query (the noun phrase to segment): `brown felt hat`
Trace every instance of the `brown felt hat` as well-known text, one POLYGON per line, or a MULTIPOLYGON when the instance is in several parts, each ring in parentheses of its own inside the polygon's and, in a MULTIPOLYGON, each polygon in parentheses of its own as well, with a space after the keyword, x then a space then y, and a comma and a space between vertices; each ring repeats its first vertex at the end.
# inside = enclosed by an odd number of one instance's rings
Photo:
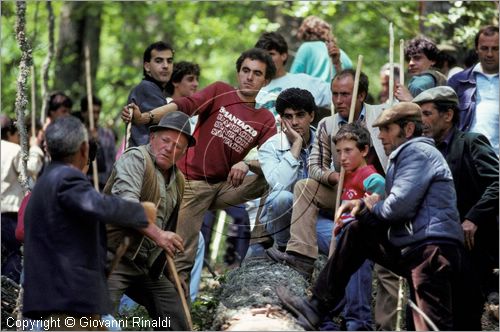
POLYGON ((163 116, 158 124, 150 127, 148 131, 153 132, 158 131, 164 129, 172 129, 180 132, 186 135, 189 142, 188 146, 190 147, 196 144, 196 140, 194 138, 191 134, 191 127, 188 115, 182 112, 178 111, 173 111, 175 112, 170 112, 163 116))
POLYGON ((452 88, 448 86, 439 86, 423 91, 411 101, 420 105, 427 102, 450 102, 448 103, 458 104, 458 96, 452 88))
POLYGON ((421 110, 420 106, 414 103, 410 102, 401 102, 383 111, 375 121, 371 127, 378 127, 392 123, 393 123, 399 120, 417 121, 421 122, 421 110))

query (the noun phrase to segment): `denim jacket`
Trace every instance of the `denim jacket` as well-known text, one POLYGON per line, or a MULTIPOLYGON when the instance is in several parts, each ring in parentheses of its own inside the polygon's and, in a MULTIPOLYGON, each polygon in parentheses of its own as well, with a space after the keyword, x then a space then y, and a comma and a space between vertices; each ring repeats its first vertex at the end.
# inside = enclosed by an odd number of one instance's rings
POLYGON ((454 89, 457 94, 459 99, 460 117, 459 129, 466 132, 469 131, 474 119, 476 104, 476 79, 473 71, 474 67, 473 65, 472 67, 456 74, 448 80, 448 85, 454 89))
POLYGON ((297 160, 290 152, 291 146, 289 141, 285 134, 281 132, 275 135, 266 141, 258 151, 260 165, 266 179, 272 191, 277 191, 284 190, 293 192, 293 187, 297 181, 308 177, 307 171, 309 155, 311 151, 316 130, 312 127, 310 129, 310 141, 307 147, 301 149, 300 160, 297 160))

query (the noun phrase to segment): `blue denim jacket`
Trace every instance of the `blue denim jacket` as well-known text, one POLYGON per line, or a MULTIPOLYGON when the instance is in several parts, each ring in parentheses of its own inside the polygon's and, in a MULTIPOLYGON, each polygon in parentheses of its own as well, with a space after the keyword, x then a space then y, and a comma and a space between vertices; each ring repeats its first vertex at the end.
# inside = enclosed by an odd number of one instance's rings
POLYGON ((476 80, 473 72, 474 66, 456 74, 448 80, 448 85, 454 89, 457 94, 459 99, 460 117, 459 129, 463 131, 469 131, 473 121, 476 107, 476 80))
POLYGON ((258 152, 259 161, 266 180, 273 191, 277 191, 284 190, 293 192, 293 187, 297 181, 308 177, 308 161, 316 131, 312 126, 310 129, 310 140, 309 145, 301 150, 300 160, 297 160, 290 152, 291 146, 285 134, 281 132, 268 139, 261 147, 258 152))

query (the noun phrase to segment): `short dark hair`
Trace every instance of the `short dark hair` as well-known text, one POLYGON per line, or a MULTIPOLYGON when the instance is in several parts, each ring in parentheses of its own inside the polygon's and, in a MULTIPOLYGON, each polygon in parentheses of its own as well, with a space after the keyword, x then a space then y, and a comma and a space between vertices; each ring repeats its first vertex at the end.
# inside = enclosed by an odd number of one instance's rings
POLYGON ((412 138, 422 136, 423 132, 423 126, 422 121, 414 120, 400 119, 394 122, 395 123, 403 130, 407 123, 412 122, 415 124, 415 129, 413 133, 412 138))
POLYGON ((286 108, 290 108, 294 110, 303 110, 310 114, 314 114, 317 110, 317 107, 315 103, 314 98, 311 93, 307 90, 302 89, 298 88, 290 88, 282 91, 277 97, 275 107, 278 114, 283 115, 286 108))
POLYGON ((452 102, 438 101, 432 101, 439 113, 446 113, 450 108, 453 112, 452 122, 453 126, 454 126, 458 125, 460 118, 460 110, 457 104, 457 103, 452 102))
MULTIPOLYGON (((82 97, 80 101, 80 111, 83 112, 88 112, 88 99, 87 95, 86 95, 82 97)), ((92 101, 93 105, 102 107, 102 101, 96 95, 92 95, 92 101)))
POLYGON ((166 90, 169 95, 173 94, 175 89, 173 83, 177 83, 181 81, 187 75, 194 75, 199 78, 200 74, 200 68, 198 64, 185 61, 180 61, 182 62, 174 63, 173 70, 171 78, 167 83, 166 90))
POLYGON ((275 77, 276 72, 276 68, 272 59, 270 55, 264 50, 260 48, 253 48, 243 52, 239 57, 236 62, 236 68, 238 73, 241 68, 243 61, 248 58, 252 60, 257 60, 262 62, 266 64, 266 68, 265 77, 266 79, 270 80, 275 77))
POLYGON ((477 49, 480 36, 480 35, 484 34, 486 36, 492 36, 496 34, 499 34, 499 28, 498 26, 488 25, 489 26, 482 27, 478 32, 475 37, 475 48, 477 49))
MULTIPOLYGON (((157 41, 157 42, 150 44, 145 50, 143 56, 143 63, 152 61, 151 60, 152 52, 153 50, 160 51, 171 50, 173 55, 175 52, 173 48, 169 43, 162 41, 157 41)), ((143 74, 145 78, 146 76, 146 71, 143 67, 143 74)))
MULTIPOLYGON (((361 71, 359 79, 358 91, 358 95, 364 92, 365 94, 365 100, 368 95, 369 83, 369 81, 367 75, 361 71)), ((354 82, 356 71, 353 69, 345 69, 335 74, 333 79, 331 83, 332 85, 334 80, 345 77, 346 76, 351 76, 354 82)))
POLYGON ((356 142, 356 146, 361 152, 366 146, 370 147, 370 134, 368 130, 360 124, 356 123, 349 123, 342 126, 334 137, 333 140, 334 144, 342 140, 352 140, 356 142))
MULTIPOLYGON (((270 51, 274 50, 281 54, 288 54, 288 46, 286 41, 282 35, 276 32, 264 32, 259 38, 255 45, 256 48, 260 48, 265 50, 270 51)), ((283 64, 286 64, 287 59, 283 64)))
POLYGON ((407 42, 404 51, 406 61, 409 61, 411 57, 418 53, 422 53, 431 61, 435 61, 435 62, 439 61, 439 54, 440 52, 435 43, 430 39, 426 37, 422 36, 414 38, 407 42))
POLYGON ((18 131, 14 121, 11 118, 4 114, 0 114, 1 130, 1 139, 3 140, 7 140, 9 135, 13 135, 14 134, 18 131))
POLYGON ((64 92, 60 91, 55 91, 50 94, 48 101, 47 100, 48 105, 47 109, 50 115, 50 111, 54 111, 63 106, 71 109, 73 105, 73 102, 70 97, 67 96, 64 92))

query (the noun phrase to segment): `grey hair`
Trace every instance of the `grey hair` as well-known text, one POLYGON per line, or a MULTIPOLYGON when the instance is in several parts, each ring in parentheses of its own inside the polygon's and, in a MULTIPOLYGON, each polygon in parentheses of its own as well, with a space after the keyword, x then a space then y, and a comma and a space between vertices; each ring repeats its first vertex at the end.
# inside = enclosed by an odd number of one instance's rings
POLYGON ((88 136, 87 131, 83 123, 77 118, 73 116, 64 116, 57 119, 48 126, 45 135, 48 151, 52 159, 59 161, 71 156, 77 152, 83 142, 88 142, 88 136))

